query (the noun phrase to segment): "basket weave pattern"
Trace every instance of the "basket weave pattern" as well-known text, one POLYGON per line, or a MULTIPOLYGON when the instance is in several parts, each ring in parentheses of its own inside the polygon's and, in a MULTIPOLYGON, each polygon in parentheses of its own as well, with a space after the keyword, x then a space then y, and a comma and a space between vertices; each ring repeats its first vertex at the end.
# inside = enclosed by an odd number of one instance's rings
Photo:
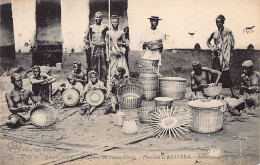
POLYGON ((118 101, 121 107, 126 108, 136 108, 140 107, 142 99, 143 92, 143 88, 138 85, 132 84, 127 84, 122 86, 117 89, 118 101))
POLYGON ((155 107, 151 106, 151 107, 149 106, 147 107, 145 107, 139 108, 137 114, 138 112, 138 116, 141 123, 149 123, 150 121, 150 113, 155 111, 156 109, 155 107))
POLYGON ((222 91, 222 90, 221 86, 209 86, 205 88, 204 89, 204 93, 205 95, 210 97, 219 95, 222 91))

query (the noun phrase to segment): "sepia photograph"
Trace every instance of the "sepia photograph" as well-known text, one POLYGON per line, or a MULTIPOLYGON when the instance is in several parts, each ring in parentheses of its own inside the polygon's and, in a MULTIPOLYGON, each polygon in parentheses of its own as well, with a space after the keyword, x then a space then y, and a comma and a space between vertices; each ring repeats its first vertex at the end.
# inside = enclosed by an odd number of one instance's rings
POLYGON ((0 165, 115 165, 260 165, 260 90, 260 0, 0 0, 0 165))

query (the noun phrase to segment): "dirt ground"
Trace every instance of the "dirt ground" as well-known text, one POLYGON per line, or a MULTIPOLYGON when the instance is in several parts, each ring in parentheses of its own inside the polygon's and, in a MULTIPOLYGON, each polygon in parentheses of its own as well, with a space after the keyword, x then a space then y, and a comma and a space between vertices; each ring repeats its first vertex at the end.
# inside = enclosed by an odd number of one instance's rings
MULTIPOLYGON (((187 132, 179 138, 171 138, 167 137, 163 139, 155 138, 147 138, 128 145, 114 145, 119 141, 130 139, 145 133, 146 125, 140 123, 137 113, 138 109, 120 109, 127 114, 125 119, 136 120, 138 128, 137 134, 131 135, 124 134, 121 127, 114 125, 114 120, 115 114, 104 114, 104 106, 99 107, 91 116, 81 116, 78 112, 80 105, 72 108, 55 109, 54 114, 59 121, 50 127, 42 129, 37 128, 31 125, 21 127, 17 129, 10 129, 7 127, 2 127, 1 132, 1 160, 0 164, 43 164, 58 161, 62 161, 68 160, 67 164, 112 164, 116 165, 123 164, 217 164, 225 164, 229 165, 234 164, 250 164, 254 165, 260 162, 259 157, 259 119, 260 117, 259 106, 254 109, 246 108, 240 117, 234 117, 228 112, 224 113, 223 129, 218 132, 210 134, 203 134, 190 131, 187 132), (79 159, 70 161, 82 153, 86 154, 79 159), (87 156, 88 153, 94 153, 87 156)), ((4 83, 8 86, 5 91, 1 92, 0 100, 1 106, 1 120, 8 117, 10 113, 5 102, 4 93, 12 89, 12 84, 4 83)), ((190 88, 187 86, 185 99, 174 101, 173 105, 178 106, 186 105, 191 94, 190 88)), ((60 71, 54 69, 50 74, 60 74, 65 75, 70 71, 67 69, 60 71)), ((141 107, 155 105, 154 101, 142 101, 141 107)), ((64 75, 53 85, 54 89, 59 83, 65 79, 64 75)), ((223 88, 223 95, 227 96, 230 95, 230 91, 223 88)), ((25 78, 24 85, 26 88, 30 88, 29 82, 25 78)))

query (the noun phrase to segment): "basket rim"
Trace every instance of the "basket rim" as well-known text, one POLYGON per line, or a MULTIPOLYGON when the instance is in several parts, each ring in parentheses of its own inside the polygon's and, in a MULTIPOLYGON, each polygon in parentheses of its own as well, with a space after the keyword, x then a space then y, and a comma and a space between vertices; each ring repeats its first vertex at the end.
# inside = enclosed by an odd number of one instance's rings
POLYGON ((180 77, 161 77, 163 78, 159 78, 159 80, 168 81, 178 81, 185 82, 188 80, 180 77))

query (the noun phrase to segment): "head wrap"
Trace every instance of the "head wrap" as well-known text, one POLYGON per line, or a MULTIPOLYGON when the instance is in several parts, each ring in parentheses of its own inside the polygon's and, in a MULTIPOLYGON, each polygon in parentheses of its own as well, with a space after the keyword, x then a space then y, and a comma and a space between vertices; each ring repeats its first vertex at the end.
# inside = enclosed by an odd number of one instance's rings
POLYGON ((112 14, 111 19, 119 19, 121 17, 118 15, 113 15, 112 14))
POLYGON ((219 20, 224 22, 225 21, 225 17, 221 14, 217 16, 216 21, 219 20))
POLYGON ((15 73, 11 74, 10 78, 11 76, 11 82, 13 82, 17 80, 21 80, 22 79, 20 74, 18 73, 15 73))
POLYGON ((253 66, 253 62, 251 60, 247 60, 242 63, 242 67, 248 67, 253 66))
POLYGON ((97 75, 96 71, 92 70, 88 73, 89 80, 92 76, 93 75, 97 75))
POLYGON ((95 17, 97 15, 101 15, 102 18, 103 16, 102 12, 99 11, 95 13, 95 17))
POLYGON ((192 66, 196 66, 200 65, 201 66, 200 62, 198 61, 194 61, 192 64, 192 66))
POLYGON ((81 63, 77 61, 75 61, 74 60, 73 65, 76 65, 81 66, 81 63))
POLYGON ((36 65, 32 67, 32 70, 36 70, 40 71, 40 66, 38 65, 36 65))

